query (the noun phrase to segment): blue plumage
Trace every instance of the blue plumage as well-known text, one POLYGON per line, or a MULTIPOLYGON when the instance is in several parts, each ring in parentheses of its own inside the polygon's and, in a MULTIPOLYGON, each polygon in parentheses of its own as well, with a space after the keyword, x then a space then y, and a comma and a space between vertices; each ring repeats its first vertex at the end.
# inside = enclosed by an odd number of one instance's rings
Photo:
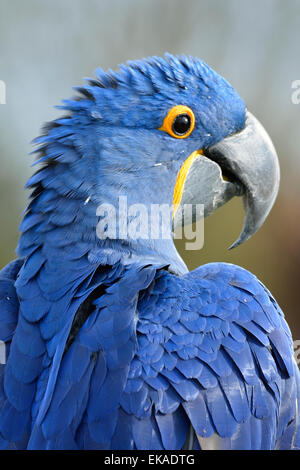
POLYGON ((170 449, 195 448, 252 449, 299 448, 299 372, 294 362, 291 336, 282 312, 270 294, 254 275, 236 266, 220 263, 208 264, 188 273, 171 240, 99 239, 96 234, 97 208, 103 202, 114 204, 120 194, 126 195, 130 203, 170 203, 178 172, 185 159, 197 148, 207 147, 242 129, 245 124, 245 105, 229 84, 198 59, 168 56, 164 59, 154 58, 122 66, 119 72, 97 72, 97 78, 77 90, 82 96, 77 100, 66 100, 60 108, 69 114, 45 127, 45 134, 37 140, 39 161, 44 166, 29 179, 28 186, 33 190, 30 203, 20 227, 22 233, 18 248, 19 258, 0 272, 0 339, 6 343, 7 363, 0 365, 0 448, 57 449, 170 449), (183 103, 195 109, 197 125, 190 138, 176 140, 158 130, 168 108, 183 103))

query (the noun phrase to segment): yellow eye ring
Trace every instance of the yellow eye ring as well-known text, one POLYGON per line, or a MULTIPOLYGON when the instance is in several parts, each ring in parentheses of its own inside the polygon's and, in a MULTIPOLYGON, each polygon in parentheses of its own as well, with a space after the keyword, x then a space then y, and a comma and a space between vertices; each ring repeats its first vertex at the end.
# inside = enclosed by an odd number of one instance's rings
POLYGON ((189 107, 182 105, 178 105, 171 108, 166 116, 163 121, 163 125, 159 129, 178 139, 182 139, 188 137, 194 129, 195 125, 195 116, 193 112, 189 107))

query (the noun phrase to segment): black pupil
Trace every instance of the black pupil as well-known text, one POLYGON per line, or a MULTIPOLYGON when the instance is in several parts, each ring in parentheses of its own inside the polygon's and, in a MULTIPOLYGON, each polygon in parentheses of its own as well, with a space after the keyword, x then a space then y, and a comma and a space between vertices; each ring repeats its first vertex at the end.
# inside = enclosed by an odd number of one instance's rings
POLYGON ((174 120, 172 128, 173 132, 177 135, 182 135, 186 134, 189 130, 191 125, 191 119, 189 115, 187 114, 179 114, 174 120))

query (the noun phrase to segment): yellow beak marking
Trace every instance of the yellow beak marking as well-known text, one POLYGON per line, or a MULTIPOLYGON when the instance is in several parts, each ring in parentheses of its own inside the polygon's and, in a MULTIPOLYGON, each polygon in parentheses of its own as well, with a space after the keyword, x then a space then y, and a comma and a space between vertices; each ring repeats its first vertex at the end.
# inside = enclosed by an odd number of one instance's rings
POLYGON ((177 176, 177 178, 174 190, 173 197, 173 209, 172 218, 173 220, 176 213, 176 212, 181 201, 184 185, 188 172, 194 161, 199 155, 203 155, 203 151, 201 149, 193 152, 184 162, 177 176))

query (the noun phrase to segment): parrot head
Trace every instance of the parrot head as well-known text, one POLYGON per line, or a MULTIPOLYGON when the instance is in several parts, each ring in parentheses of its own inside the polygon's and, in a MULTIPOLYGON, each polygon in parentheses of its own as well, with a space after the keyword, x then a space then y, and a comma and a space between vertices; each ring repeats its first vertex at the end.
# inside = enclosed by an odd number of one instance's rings
MULTIPOLYGON (((279 182, 279 167, 275 150, 268 135, 256 118, 247 110, 244 102, 230 84, 202 61, 196 58, 166 54, 164 58, 154 57, 121 65, 118 72, 97 70, 95 79, 89 78, 84 86, 76 87, 78 95, 75 99, 65 100, 59 108, 67 111, 67 115, 54 121, 45 127, 45 134, 36 140, 40 157, 38 162, 45 164, 29 181, 28 186, 34 187, 33 200, 25 219, 34 212, 39 214, 40 236, 45 238, 51 227, 61 237, 71 227, 72 236, 81 240, 92 240, 95 228, 102 216, 97 207, 116 208, 120 201, 120 196, 126 197, 126 207, 151 207, 164 204, 172 207, 172 226, 174 230, 183 224, 196 221, 197 215, 192 211, 190 216, 184 217, 186 204, 203 204, 205 217, 235 196, 243 196, 246 215, 243 230, 235 245, 242 243, 255 233, 264 222, 276 198, 279 182)), ((169 243, 146 236, 143 242, 123 237, 121 245, 135 247, 136 252, 157 252, 162 255, 171 250, 169 243)), ((122 215, 127 211, 123 208, 119 213, 116 230, 118 234, 122 229, 122 215)), ((105 233, 107 221, 101 227, 105 233)))

